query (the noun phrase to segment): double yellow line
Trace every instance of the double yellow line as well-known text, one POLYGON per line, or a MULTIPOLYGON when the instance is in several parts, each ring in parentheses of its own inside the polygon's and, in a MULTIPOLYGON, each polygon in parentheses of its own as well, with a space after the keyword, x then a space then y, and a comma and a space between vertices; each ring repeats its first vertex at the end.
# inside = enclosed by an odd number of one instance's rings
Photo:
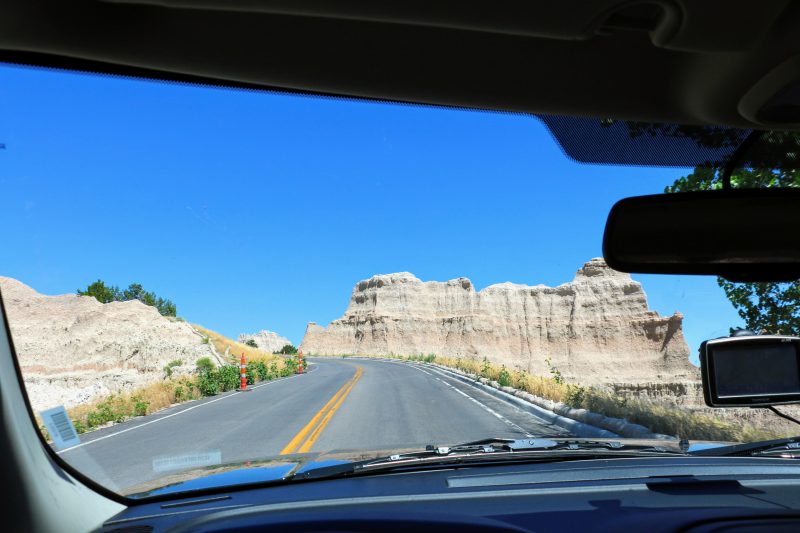
POLYGON ((356 383, 361 377, 363 373, 363 369, 359 366, 354 375, 322 408, 311 420, 287 445, 280 453, 282 455, 296 453, 304 453, 309 451, 329 422, 344 400, 351 391, 356 383))

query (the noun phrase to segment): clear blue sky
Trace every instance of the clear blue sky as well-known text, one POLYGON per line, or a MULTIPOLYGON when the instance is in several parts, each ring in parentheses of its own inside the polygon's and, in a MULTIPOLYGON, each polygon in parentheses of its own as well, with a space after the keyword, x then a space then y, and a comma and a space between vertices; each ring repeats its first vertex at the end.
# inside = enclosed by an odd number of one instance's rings
MULTIPOLYGON (((514 115, 293 96, 0 66, 0 142, 7 147, 0 151, 0 274, 16 278, 46 294, 70 293, 99 278, 122 287, 134 281, 176 302, 180 316, 230 336, 261 329, 274 330, 299 344, 308 321, 326 324, 344 313, 354 283, 378 273, 410 271, 425 281, 469 277, 478 288, 501 282, 556 285, 570 280, 586 260, 600 255, 603 226, 611 204, 625 196, 659 192, 688 169, 636 168, 581 165, 567 159, 538 119, 514 115)), ((722 335, 741 321, 711 277, 633 276, 644 284, 651 307, 663 314, 684 312, 686 335, 693 353, 702 339, 722 335)))

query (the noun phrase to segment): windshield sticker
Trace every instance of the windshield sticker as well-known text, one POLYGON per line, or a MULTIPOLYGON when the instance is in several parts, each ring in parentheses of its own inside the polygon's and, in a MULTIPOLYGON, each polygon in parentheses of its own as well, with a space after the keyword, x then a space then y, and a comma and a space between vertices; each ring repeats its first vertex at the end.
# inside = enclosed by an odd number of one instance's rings
POLYGON ((161 456, 153 459, 153 471, 159 472, 215 465, 221 464, 221 450, 214 450, 214 451, 168 456, 161 456))
POLYGON ((51 438, 55 447, 60 450, 75 446, 80 444, 80 440, 71 420, 67 414, 63 405, 40 412, 40 415, 51 438))

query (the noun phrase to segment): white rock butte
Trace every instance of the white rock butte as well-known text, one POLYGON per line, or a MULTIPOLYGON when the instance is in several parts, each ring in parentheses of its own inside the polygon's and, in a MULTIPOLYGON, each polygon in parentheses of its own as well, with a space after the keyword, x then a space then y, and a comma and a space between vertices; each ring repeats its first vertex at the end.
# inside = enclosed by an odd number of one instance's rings
POLYGON ((689 351, 682 332, 682 314, 664 317, 649 309, 643 287, 628 275, 610 269, 602 259, 596 258, 585 264, 577 273, 573 281, 554 287, 501 283, 476 292, 468 278, 460 278, 444 282, 423 282, 408 272, 375 276, 356 285, 344 316, 323 327, 309 322, 301 347, 305 353, 332 355, 350 354, 409 355, 433 353, 442 356, 487 358, 492 361, 541 375, 548 375, 547 358, 569 380, 588 384, 696 382, 699 378, 697 370, 688 360, 689 351))
POLYGON ((274 332, 266 330, 262 330, 256 333, 250 334, 243 333, 238 336, 238 341, 244 343, 250 340, 254 340, 259 349, 269 352, 276 352, 288 344, 292 344, 290 340, 274 332))
POLYGON ((61 405, 69 407, 82 403, 94 396, 132 389, 163 378, 163 366, 179 358, 184 364, 174 369, 177 374, 195 369, 195 361, 201 357, 217 358, 211 344, 204 344, 202 337, 189 324, 161 316, 155 308, 136 301, 101 303, 93 297, 70 294, 57 296, 43 295, 14 279, 0 276, 0 289, 6 308, 14 344, 30 399, 35 410, 61 405))

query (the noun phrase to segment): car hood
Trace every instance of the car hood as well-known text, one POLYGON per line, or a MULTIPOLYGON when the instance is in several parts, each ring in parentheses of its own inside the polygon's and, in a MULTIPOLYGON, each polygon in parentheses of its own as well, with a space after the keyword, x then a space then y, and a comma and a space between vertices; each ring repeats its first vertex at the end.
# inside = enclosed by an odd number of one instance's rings
MULTIPOLYGON (((268 456, 260 459, 211 465, 185 470, 156 478, 151 481, 131 487, 121 493, 125 496, 136 499, 221 487, 262 483, 281 480, 290 475, 304 472, 326 466, 384 458, 390 455, 417 452, 423 447, 411 447, 370 450, 340 450, 299 454, 268 456)), ((631 439, 600 439, 617 441, 634 446, 659 446, 669 450, 680 451, 679 440, 631 439)), ((729 442, 703 441, 691 441, 688 452, 733 444, 729 442)), ((569 438, 570 441, 594 441, 598 439, 569 438)))
POLYGON ((391 454, 418 451, 420 448, 398 449, 366 450, 343 450, 286 455, 267 456, 259 459, 210 465, 181 471, 158 477, 150 481, 130 487, 122 491, 123 495, 136 499, 218 487, 279 481, 291 474, 295 474, 321 467, 381 458, 391 454))

